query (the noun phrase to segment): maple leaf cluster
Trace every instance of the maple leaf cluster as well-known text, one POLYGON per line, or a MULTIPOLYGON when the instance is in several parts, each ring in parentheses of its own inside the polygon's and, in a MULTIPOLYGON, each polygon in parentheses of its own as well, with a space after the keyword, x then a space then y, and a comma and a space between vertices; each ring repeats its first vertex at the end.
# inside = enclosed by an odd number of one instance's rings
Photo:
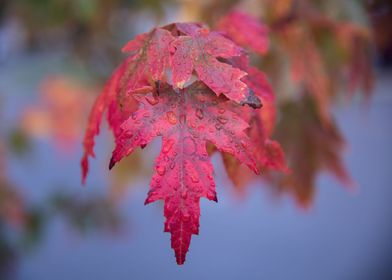
MULTIPOLYGON (((241 1, 244 7, 248 4, 248 9, 262 18, 266 26, 260 25, 256 28, 247 29, 247 26, 253 26, 256 21, 251 19, 242 13, 232 12, 219 21, 217 26, 226 32, 240 44, 263 57, 254 56, 254 62, 266 72, 275 90, 279 94, 276 103, 279 114, 276 127, 273 132, 274 136, 281 144, 285 152, 286 160, 292 171, 288 174, 267 173, 262 179, 267 179, 267 187, 275 193, 291 195, 300 207, 309 208, 314 200, 318 175, 323 171, 329 172, 348 188, 353 185, 342 159, 344 154, 345 140, 335 121, 331 108, 335 102, 343 99, 348 101, 357 93, 362 93, 367 101, 371 98, 373 84, 372 49, 372 33, 366 24, 366 16, 356 14, 362 10, 362 4, 355 3, 357 9, 353 9, 343 1, 281 0, 261 0, 255 5, 241 1), (255 34, 270 31, 270 47, 267 52, 251 38, 263 38, 255 34)), ((225 157, 226 169, 237 190, 241 191, 248 186, 247 182, 255 177, 248 171, 238 166, 235 160, 225 157)), ((204 6, 199 11, 198 17, 213 22, 223 11, 212 4, 204 6)))
POLYGON ((268 29, 253 18, 243 13, 236 13, 231 15, 233 21, 241 24, 235 32, 225 18, 218 24, 216 32, 199 23, 177 23, 155 28, 149 32, 137 36, 126 44, 122 50, 129 55, 125 60, 114 72, 96 101, 90 114, 89 121, 84 140, 84 155, 81 162, 84 182, 88 171, 88 157, 94 157, 94 138, 98 134, 103 116, 107 110, 107 119, 115 139, 115 147, 109 165, 110 170, 119 161, 133 152, 138 147, 143 148, 159 135, 162 139, 162 148, 156 160, 146 204, 159 200, 164 200, 165 231, 171 233, 171 245, 175 252, 177 263, 183 265, 190 243, 192 234, 199 234, 200 198, 217 201, 213 170, 208 154, 216 150, 221 152, 230 177, 234 177, 238 166, 245 165, 256 174, 266 170, 288 171, 283 152, 278 142, 271 139, 275 120, 275 97, 264 73, 249 64, 248 52, 240 46, 246 45, 251 50, 263 54, 268 50, 268 29))
POLYGON ((284 148, 287 161, 293 171, 287 176, 278 175, 270 178, 271 188, 279 193, 291 193, 299 206, 307 208, 313 204, 316 187, 316 180, 321 171, 329 172, 346 187, 353 187, 353 182, 343 162, 343 152, 346 145, 345 140, 334 119, 331 107, 339 99, 350 100, 355 93, 363 93, 368 101, 371 95, 373 84, 373 72, 371 50, 372 31, 354 17, 351 9, 347 9, 344 2, 322 2, 307 0, 265 0, 266 15, 271 32, 271 39, 277 47, 264 58, 268 62, 264 66, 276 88, 283 95, 282 81, 282 76, 288 76, 287 82, 292 86, 286 88, 285 97, 280 100, 279 109, 281 117, 277 125, 275 135, 284 148), (331 13, 331 7, 339 11, 339 15, 331 13), (283 66, 277 67, 278 61, 284 61, 283 66))

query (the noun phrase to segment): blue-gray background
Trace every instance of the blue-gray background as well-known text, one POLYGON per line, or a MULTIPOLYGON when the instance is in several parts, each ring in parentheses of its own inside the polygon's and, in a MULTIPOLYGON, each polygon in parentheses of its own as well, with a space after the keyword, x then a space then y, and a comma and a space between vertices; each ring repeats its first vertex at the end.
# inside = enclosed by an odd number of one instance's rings
MULTIPOLYGON (((81 233, 73 228, 64 215, 43 219, 47 222, 39 234, 39 240, 29 249, 18 248, 10 254, 0 252, 3 267, 0 271, 0 279, 40 280, 85 279, 257 279, 340 279, 345 280, 392 279, 392 94, 392 75, 390 70, 377 70, 374 94, 368 106, 355 99, 353 103, 333 107, 337 120, 348 144, 344 160, 357 185, 356 191, 350 191, 344 188, 327 174, 321 174, 317 181, 317 190, 313 207, 308 210, 298 209, 290 197, 275 198, 266 188, 257 184, 248 188, 244 196, 239 198, 223 171, 220 158, 213 156, 219 201, 218 205, 202 199, 200 235, 193 237, 185 266, 177 266, 170 245, 170 235, 163 232, 163 217, 162 204, 143 205, 148 188, 148 176, 139 176, 129 182, 131 191, 127 192, 116 207, 121 223, 120 229, 113 231, 97 230, 81 233)), ((74 200, 87 200, 92 197, 105 197, 107 193, 107 170, 101 162, 107 162, 111 144, 107 144, 108 134, 104 133, 98 138, 97 160, 92 163, 91 173, 86 187, 81 187, 79 159, 82 153, 81 145, 69 153, 60 152, 52 140, 39 138, 31 140, 29 152, 25 155, 16 155, 8 150, 2 156, 6 158, 6 173, 12 183, 23 196, 27 205, 45 209, 48 196, 56 192, 65 193, 74 200)), ((23 110, 36 99, 38 92, 37 85, 46 75, 64 70, 67 57, 63 52, 49 51, 34 53, 27 53, 17 50, 18 42, 15 36, 19 31, 11 21, 11 26, 2 27, 0 35, 1 43, 0 60, 1 128, 3 136, 16 125, 23 110)), ((158 153, 160 138, 144 150, 148 156, 145 162, 147 173, 151 175, 154 156, 158 153)), ((14 231, 3 233, 12 244, 14 231)), ((147 26, 138 26, 141 31, 147 30, 147 26)), ((75 214, 84 217, 83 211, 75 214)))

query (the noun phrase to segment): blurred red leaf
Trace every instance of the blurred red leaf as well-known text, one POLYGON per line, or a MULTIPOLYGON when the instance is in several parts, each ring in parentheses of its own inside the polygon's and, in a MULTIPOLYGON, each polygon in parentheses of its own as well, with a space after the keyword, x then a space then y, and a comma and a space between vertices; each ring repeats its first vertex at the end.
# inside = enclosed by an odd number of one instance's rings
POLYGON ((232 11, 221 19, 218 23, 216 28, 221 31, 225 32, 232 40, 242 47, 247 48, 257 53, 262 55, 266 53, 269 47, 269 41, 268 34, 269 30, 267 26, 260 23, 260 21, 246 13, 239 11, 232 11))
POLYGON ((85 118, 87 109, 93 103, 93 88, 88 86, 73 78, 63 75, 49 75, 40 82, 38 102, 26 108, 23 113, 21 119, 21 127, 22 131, 29 135, 41 137, 52 137, 59 146, 63 149, 74 147, 83 130, 83 124, 79 121, 85 118))
POLYGON ((277 128, 277 136, 284 147, 289 162, 293 172, 288 176, 283 177, 279 176, 275 177, 279 191, 292 193, 299 204, 303 207, 308 207, 312 204, 316 186, 316 179, 318 174, 324 170, 329 172, 333 175, 343 184, 347 186, 352 186, 353 182, 343 163, 342 157, 345 146, 345 142, 334 121, 328 126, 322 125, 322 121, 316 112, 314 101, 309 98, 306 98, 298 102, 294 102, 286 105, 283 109, 285 113, 277 128))

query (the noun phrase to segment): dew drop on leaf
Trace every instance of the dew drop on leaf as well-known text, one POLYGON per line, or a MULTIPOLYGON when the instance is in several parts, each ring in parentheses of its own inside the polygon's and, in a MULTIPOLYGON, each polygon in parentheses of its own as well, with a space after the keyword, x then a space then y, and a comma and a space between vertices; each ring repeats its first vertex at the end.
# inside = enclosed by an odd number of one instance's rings
POLYGON ((225 109, 221 108, 220 108, 218 112, 221 114, 223 114, 225 111, 225 109))
POLYGON ((166 154, 170 151, 174 143, 174 141, 172 140, 168 140, 168 142, 167 140, 163 146, 162 151, 162 152, 166 154))
POLYGON ((183 114, 181 115, 180 116, 180 124, 185 124, 186 122, 186 116, 187 115, 183 114))
POLYGON ((156 169, 157 173, 162 176, 164 175, 166 170, 165 166, 157 166, 156 169))
POLYGON ((249 145, 247 145, 249 144, 243 141, 241 141, 241 146, 246 149, 247 149, 249 145))
POLYGON ((203 119, 204 115, 203 111, 202 110, 198 108, 196 111, 196 115, 199 119, 203 119))
POLYGON ((174 125, 175 124, 177 123, 177 118, 174 112, 172 111, 168 111, 166 114, 168 122, 174 125))
POLYGON ((146 100, 149 104, 154 106, 154 105, 158 104, 159 101, 157 97, 156 99, 154 96, 146 96, 145 98, 146 100))
POLYGON ((189 213, 183 213, 182 216, 182 220, 186 222, 190 220, 190 216, 189 213))
POLYGON ((194 183, 198 183, 199 182, 199 178, 195 175, 191 174, 193 175, 190 175, 192 183, 193 182, 194 183))
POLYGON ((217 118, 220 123, 222 124, 226 124, 228 120, 226 118, 222 117, 219 117, 217 118))
POLYGON ((184 191, 181 193, 181 197, 184 199, 188 198, 187 197, 187 193, 188 192, 184 191))

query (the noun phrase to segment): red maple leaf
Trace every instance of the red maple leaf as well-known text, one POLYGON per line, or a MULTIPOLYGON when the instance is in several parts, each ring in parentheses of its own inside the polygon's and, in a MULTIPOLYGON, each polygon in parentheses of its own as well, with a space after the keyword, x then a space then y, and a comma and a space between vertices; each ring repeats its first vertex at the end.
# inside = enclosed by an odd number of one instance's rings
POLYGON ((262 55, 266 53, 269 47, 269 40, 268 35, 269 29, 259 21, 255 18, 247 14, 240 11, 232 11, 221 19, 218 23, 216 28, 221 31, 225 32, 231 39, 239 45, 249 49, 257 53, 262 55))
POLYGON ((153 80, 165 80, 165 71, 170 62, 170 46, 174 38, 169 31, 160 28, 156 28, 149 32, 139 35, 133 40, 129 41, 121 50, 130 54, 130 55, 114 72, 96 101, 90 114, 88 127, 85 134, 84 143, 84 148, 85 152, 82 161, 82 165, 83 183, 88 173, 88 156, 95 156, 93 149, 95 136, 99 133, 99 128, 104 112, 108 109, 108 122, 116 138, 119 131, 119 127, 124 120, 135 108, 135 100, 127 94, 131 93, 150 92, 153 88, 153 80))
POLYGON ((110 165, 111 168, 117 161, 133 152, 137 146, 145 147, 154 137, 162 136, 162 147, 161 152, 156 161, 155 170, 151 183, 151 187, 145 204, 161 199, 165 201, 164 212, 166 218, 165 231, 170 232, 172 236, 172 247, 175 251, 178 264, 183 264, 190 242, 192 234, 198 234, 200 210, 199 201, 202 196, 217 202, 212 166, 206 148, 207 141, 213 143, 219 150, 233 155, 240 161, 257 173, 256 163, 253 159, 250 141, 244 131, 247 127, 246 123, 229 109, 227 97, 218 97, 201 82, 196 82, 176 93, 170 85, 163 85, 158 95, 150 94, 136 96, 141 105, 138 110, 121 126, 123 130, 117 139, 116 145, 110 165))
POLYGON ((316 101, 309 96, 304 96, 302 100, 286 104, 283 108, 284 113, 277 129, 277 137, 285 148, 286 154, 291 164, 293 172, 289 176, 270 178, 277 183, 274 187, 280 192, 287 192, 292 194, 299 205, 304 208, 309 208, 312 204, 316 188, 316 180, 318 175, 322 170, 326 170, 339 180, 342 184, 351 189, 355 184, 353 180, 344 165, 342 157, 346 145, 343 136, 334 122, 329 126, 324 126, 321 117, 317 114, 317 109, 315 105, 316 101))
POLYGON ((264 160, 271 158, 266 148, 270 143, 268 130, 272 130, 273 123, 263 114, 256 113, 260 122, 267 122, 266 127, 251 135, 261 138, 260 143, 247 136, 253 109, 262 107, 259 98, 264 98, 266 81, 262 73, 250 67, 243 50, 231 40, 216 32, 211 32, 200 24, 174 23, 151 31, 138 36, 122 49, 131 54, 114 73, 93 107, 84 141, 85 153, 82 159, 83 181, 87 173, 89 156, 94 156, 93 149, 95 135, 99 133, 99 127, 104 111, 108 109, 108 121, 115 137, 116 147, 109 165, 110 170, 119 160, 132 153, 137 146, 144 148, 154 137, 162 136, 162 150, 156 161, 156 171, 151 182, 151 188, 146 203, 161 199, 165 202, 164 214, 166 218, 165 230, 172 234, 172 246, 175 251, 178 265, 184 263, 192 235, 198 233, 200 212, 199 201, 202 196, 216 201, 215 184, 213 180, 213 171, 207 151, 207 144, 212 144, 220 151, 231 155, 238 160, 236 166, 243 163, 256 173, 266 164, 264 160), (259 143, 262 147, 253 147, 259 143))
MULTIPOLYGON (((260 170, 265 171, 280 171, 284 173, 289 173, 289 169, 287 166, 283 150, 278 142, 270 139, 274 130, 276 117, 276 107, 274 94, 265 74, 249 64, 249 59, 247 55, 242 56, 230 59, 228 62, 249 74, 243 80, 249 89, 248 102, 253 105, 261 101, 263 108, 253 108, 247 107, 241 108, 239 112, 249 125, 249 127, 246 132, 254 148, 254 156, 260 170)), ((242 187, 254 176, 241 167, 239 161, 224 153, 223 158, 226 170, 231 181, 238 187, 242 187)))
MULTIPOLYGON (((254 104, 260 99, 264 107, 259 110, 253 110, 249 108, 244 108, 242 113, 245 117, 250 126, 248 130, 248 135, 251 139, 252 143, 255 148, 255 156, 261 170, 278 170, 287 173, 289 170, 286 164, 284 153, 278 142, 268 139, 271 137, 275 124, 276 110, 274 93, 264 73, 254 67, 250 66, 248 55, 243 54, 228 59, 230 63, 248 74, 242 79, 250 91, 248 98, 249 103, 254 104)), ((239 45, 252 50, 260 54, 265 54, 269 47, 268 28, 259 22, 258 20, 247 14, 239 11, 232 11, 218 22, 216 28, 226 34, 228 38, 232 40, 239 45)), ((229 156, 224 155, 224 161, 227 173, 233 182, 238 186, 247 181, 247 173, 239 167, 239 162, 229 156)))
POLYGON ((171 48, 171 43, 173 42, 174 38, 169 31, 161 28, 156 28, 149 32, 139 35, 133 40, 129 41, 123 48, 122 51, 131 54, 130 59, 132 61, 132 65, 127 68, 128 73, 127 77, 128 87, 134 90, 139 88, 132 83, 132 82, 137 84, 146 79, 152 78, 154 80, 162 80, 164 73, 170 62, 171 48), (132 71, 137 71, 136 73, 132 71))
POLYGON ((106 110, 109 110, 108 118, 108 122, 115 136, 119 133, 119 129, 118 125, 122 123, 127 116, 135 109, 136 104, 134 98, 126 98, 128 99, 120 98, 122 94, 119 94, 121 87, 121 81, 129 61, 128 59, 116 69, 109 80, 106 84, 101 94, 97 98, 90 113, 87 127, 83 143, 84 149, 84 154, 81 161, 82 171, 82 181, 85 182, 89 167, 88 160, 89 157, 95 157, 94 148, 95 143, 94 139, 99 133, 103 115, 106 110))
POLYGON ((239 103, 247 101, 248 89, 246 84, 240 80, 247 75, 247 73, 226 63, 221 62, 216 58, 230 58, 240 56, 244 51, 233 42, 216 32, 211 32, 207 29, 190 25, 193 27, 185 29, 183 24, 178 27, 191 35, 179 36, 174 43, 176 50, 172 58, 173 82, 177 87, 182 88, 190 79, 195 69, 199 79, 203 82, 218 95, 223 94, 229 98, 239 103))

